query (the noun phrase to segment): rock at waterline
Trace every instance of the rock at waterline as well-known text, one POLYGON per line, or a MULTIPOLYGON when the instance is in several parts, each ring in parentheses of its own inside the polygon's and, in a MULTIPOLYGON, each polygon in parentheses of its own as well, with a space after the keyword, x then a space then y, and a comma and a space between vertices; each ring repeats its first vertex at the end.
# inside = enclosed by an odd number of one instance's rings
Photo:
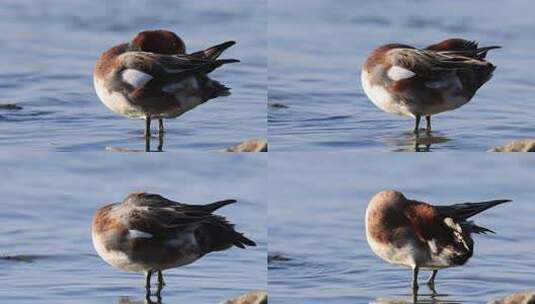
POLYGON ((516 140, 506 145, 496 147, 488 151, 491 152, 535 152, 535 139, 525 139, 521 140, 516 140))
POLYGON ((267 152, 268 148, 268 145, 267 140, 261 139, 252 139, 243 142, 234 146, 228 148, 223 151, 227 152, 267 152))
POLYGON ((489 304, 535 304, 535 292, 531 291, 525 291, 521 292, 518 292, 501 299, 489 302, 489 304))
POLYGON ((231 299, 224 302, 221 304, 267 304, 268 302, 267 303, 268 296, 266 292, 262 291, 257 291, 255 292, 251 292, 241 296, 240 297, 231 299))

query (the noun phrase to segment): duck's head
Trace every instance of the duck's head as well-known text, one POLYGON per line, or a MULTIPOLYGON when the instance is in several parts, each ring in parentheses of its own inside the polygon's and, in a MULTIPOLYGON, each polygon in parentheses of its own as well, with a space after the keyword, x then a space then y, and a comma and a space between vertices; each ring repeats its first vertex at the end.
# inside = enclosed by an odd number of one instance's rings
POLYGON ((139 51, 150 52, 169 55, 180 54, 184 54, 186 50, 185 44, 181 38, 171 31, 161 30, 149 30, 138 33, 129 43, 128 48, 131 51, 139 51))

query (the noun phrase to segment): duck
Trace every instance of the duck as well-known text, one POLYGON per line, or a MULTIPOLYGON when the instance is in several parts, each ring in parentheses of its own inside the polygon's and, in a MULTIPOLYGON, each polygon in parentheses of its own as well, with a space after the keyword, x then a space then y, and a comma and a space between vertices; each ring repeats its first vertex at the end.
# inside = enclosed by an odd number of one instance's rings
POLYGON ((206 75, 225 64, 240 62, 236 59, 219 59, 220 55, 227 49, 237 43, 233 41, 228 41, 187 55, 184 41, 176 33, 166 30, 144 30, 137 34, 130 42, 118 44, 104 52, 97 61, 93 73, 94 87, 97 95, 104 105, 117 114, 133 119, 145 119, 145 137, 150 137, 151 120, 158 119, 159 123, 159 134, 164 134, 164 126, 163 119, 176 118, 209 100, 222 96, 230 96, 230 89, 217 81, 211 79, 206 75))
POLYGON ((477 42, 458 38, 451 38, 421 49, 405 44, 397 43, 390 43, 377 47, 366 59, 361 70, 361 85, 368 98, 381 110, 390 113, 414 118, 414 124, 413 133, 418 134, 421 117, 426 117, 426 133, 430 134, 432 130, 431 123, 431 116, 444 112, 454 110, 464 105, 470 101, 481 86, 490 80, 497 67, 485 59, 489 50, 502 48, 498 46, 479 47, 477 42))
POLYGON ((160 195, 142 192, 130 193, 122 202, 109 204, 99 209, 95 214, 92 221, 91 230, 93 245, 99 256, 107 263, 124 271, 145 273, 145 286, 147 299, 151 294, 150 287, 152 275, 156 273, 158 277, 157 294, 158 298, 165 283, 162 271, 191 264, 210 253, 222 251, 235 247, 243 249, 250 246, 256 246, 255 242, 235 230, 235 226, 222 216, 212 214, 218 209, 238 202, 232 198, 202 205, 185 204, 170 200, 160 195))
POLYGON ((417 295, 418 287, 418 274, 421 269, 432 271, 427 283, 431 290, 435 292, 435 279, 439 270, 452 267, 463 266, 474 254, 474 241, 471 234, 486 234, 495 232, 487 228, 475 224, 470 218, 486 210, 511 201, 507 199, 498 199, 489 201, 462 203, 447 205, 435 205, 425 202, 406 198, 399 190, 386 190, 375 194, 368 204, 365 219, 366 235, 367 241, 373 252, 383 260, 392 264, 411 268, 413 273, 412 286, 413 293, 417 295))

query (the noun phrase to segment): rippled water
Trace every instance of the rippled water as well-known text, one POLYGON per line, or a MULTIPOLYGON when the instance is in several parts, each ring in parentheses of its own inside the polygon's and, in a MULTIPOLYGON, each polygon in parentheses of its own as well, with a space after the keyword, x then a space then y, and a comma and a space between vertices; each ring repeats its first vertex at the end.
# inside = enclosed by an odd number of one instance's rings
POLYGON ((105 49, 131 39, 137 32, 147 29, 163 28, 175 31, 183 38, 190 52, 228 40, 235 40, 239 43, 225 53, 225 57, 240 59, 242 63, 228 65, 210 75, 232 88, 232 95, 211 101, 176 119, 167 121, 164 150, 220 150, 249 138, 266 137, 266 69, 267 65, 266 34, 266 1, 237 0, 225 5, 218 1, 68 1, 64 0, 26 1, 6 0, 0 6, 0 62, 2 66, 0 73, 0 104, 17 104, 23 108, 19 110, 0 109, 0 127, 3 131, 0 135, 0 143, 6 148, 61 151, 103 150, 108 147, 136 150, 144 150, 143 121, 124 118, 108 110, 100 101, 93 90, 92 71, 96 60, 105 49))
POLYGON ((0 302, 13 303, 144 303, 144 274, 123 272, 108 265, 97 256, 92 246, 90 233, 91 219, 95 211, 106 203, 121 201, 129 192, 140 191, 155 192, 178 201, 198 204, 234 197, 240 202, 217 211, 237 225, 237 229, 256 241, 259 246, 243 250, 236 248, 210 254, 190 265, 164 272, 167 285, 162 292, 163 303, 199 303, 214 304, 249 291, 266 289, 266 261, 267 241, 266 220, 267 204, 266 200, 265 171, 267 158, 260 154, 243 156, 177 154, 172 157, 153 157, 146 155, 107 154, 104 159, 99 153, 85 154, 23 153, 17 156, 0 153, 0 166, 3 178, 0 189, 3 196, 0 213, 0 302))
POLYGON ((272 258, 269 264, 269 277, 270 303, 284 304, 307 303, 411 303, 411 273, 409 269, 390 265, 376 257, 366 243, 364 217, 367 204, 374 194, 385 189, 399 189, 408 197, 439 204, 445 204, 501 198, 513 199, 513 203, 496 207, 474 217, 476 223, 496 231, 497 235, 475 236, 475 254, 465 266, 439 271, 435 286, 439 294, 433 300, 425 283, 428 273, 422 271, 420 275, 420 302, 425 303, 483 303, 489 300, 535 286, 535 244, 533 216, 535 210, 533 190, 534 170, 535 160, 526 156, 503 157, 470 153, 461 155, 456 154, 418 155, 398 154, 385 157, 381 155, 340 153, 336 154, 319 153, 303 154, 276 153, 270 155, 269 190, 269 251, 272 258))
POLYGON ((449 37, 463 37, 480 41, 482 45, 502 45, 503 49, 491 52, 488 58, 498 66, 493 79, 482 87, 470 103, 457 110, 433 117, 433 137, 425 140, 435 151, 458 150, 483 151, 517 138, 533 137, 535 133, 535 83, 532 76, 535 62, 533 33, 535 29, 535 22, 532 14, 535 4, 530 0, 500 1, 486 1, 482 0, 457 2, 431 1, 385 1, 271 0, 269 5, 269 136, 274 151, 353 149, 375 151, 398 151, 413 150, 415 140, 410 131, 413 125, 411 119, 382 112, 367 99, 360 85, 360 68, 366 57, 376 47, 387 42, 400 42, 422 47, 449 37))

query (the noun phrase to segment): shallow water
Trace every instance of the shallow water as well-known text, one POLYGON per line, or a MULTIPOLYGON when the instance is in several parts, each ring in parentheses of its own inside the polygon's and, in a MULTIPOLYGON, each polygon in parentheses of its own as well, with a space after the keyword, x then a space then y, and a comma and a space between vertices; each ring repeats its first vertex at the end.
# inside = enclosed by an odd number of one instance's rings
POLYGON ((109 154, 104 158, 98 153, 84 154, 22 153, 17 156, 0 153, 0 166, 4 180, 0 185, 0 191, 4 198, 1 204, 0 219, 0 302, 30 303, 144 303, 144 278, 142 274, 123 272, 108 265, 96 255, 92 245, 90 233, 91 219, 96 210, 107 203, 121 201, 129 192, 140 191, 155 192, 178 201, 199 204, 233 197, 240 201, 236 204, 216 211, 237 225, 237 229, 256 241, 259 246, 243 250, 236 248, 209 254, 191 265, 163 272, 167 284, 162 293, 163 303, 220 303, 224 300, 252 290, 266 290, 266 257, 267 245, 266 212, 266 176, 267 158, 259 154, 243 156, 229 155, 198 155, 176 154, 171 157, 153 157, 143 154, 129 155, 109 154))
POLYGON ((411 271, 407 268, 393 266, 384 262, 373 253, 366 242, 364 220, 366 205, 374 194, 385 189, 399 189, 408 197, 439 204, 507 198, 515 202, 496 207, 474 217, 476 223, 495 231, 497 235, 475 236, 475 254, 465 266, 439 271, 436 281, 437 296, 433 299, 425 283, 429 272, 420 272, 420 295, 418 299, 421 303, 482 303, 520 290, 531 289, 535 286, 535 241, 532 215, 535 211, 533 188, 534 173, 531 169, 535 164, 535 160, 526 155, 500 156, 470 153, 459 155, 443 154, 431 155, 397 154, 386 157, 382 155, 342 153, 314 153, 306 154, 270 153, 269 220, 268 227, 270 256, 279 255, 270 259, 268 280, 271 303, 283 304, 306 303, 409 303, 413 299, 410 295, 411 271))
POLYGON ((493 78, 481 88, 471 102, 459 109, 433 117, 433 134, 430 151, 462 150, 467 151, 484 151, 517 138, 533 137, 535 133, 535 83, 532 78, 535 61, 533 35, 535 24, 532 14, 535 4, 528 0, 504 1, 486 1, 482 0, 457 2, 431 1, 356 1, 300 0, 290 1, 274 0, 269 2, 269 137, 273 151, 331 150, 410 151, 414 149, 415 137, 410 131, 413 125, 411 119, 382 112, 367 99, 360 85, 360 67, 370 52, 379 45, 391 42, 400 42, 422 47, 449 37, 463 37, 480 41, 481 45, 500 45, 504 48, 490 52, 488 58, 498 66, 493 78), (277 103, 288 107, 273 107, 277 103))
POLYGON ((240 59, 242 63, 227 65, 210 75, 232 88, 232 95, 210 101, 176 119, 166 121, 166 134, 163 151, 178 150, 220 150, 249 138, 266 138, 266 69, 267 65, 266 34, 266 2, 240 0, 223 5, 218 1, 68 1, 63 0, 31 1, 3 1, 0 10, 0 54, 2 69, 0 73, 0 104, 18 104, 22 110, 8 110, 0 108, 0 129, 10 131, 0 133, 0 143, 6 148, 54 151, 74 151, 103 150, 107 147, 135 150, 144 150, 143 121, 124 118, 110 111, 100 102, 93 89, 92 72, 95 62, 102 52, 115 45, 129 40, 138 32, 145 29, 164 28, 174 31, 184 39, 188 51, 195 51, 228 40, 235 40, 239 43, 225 53, 223 57, 240 59))

